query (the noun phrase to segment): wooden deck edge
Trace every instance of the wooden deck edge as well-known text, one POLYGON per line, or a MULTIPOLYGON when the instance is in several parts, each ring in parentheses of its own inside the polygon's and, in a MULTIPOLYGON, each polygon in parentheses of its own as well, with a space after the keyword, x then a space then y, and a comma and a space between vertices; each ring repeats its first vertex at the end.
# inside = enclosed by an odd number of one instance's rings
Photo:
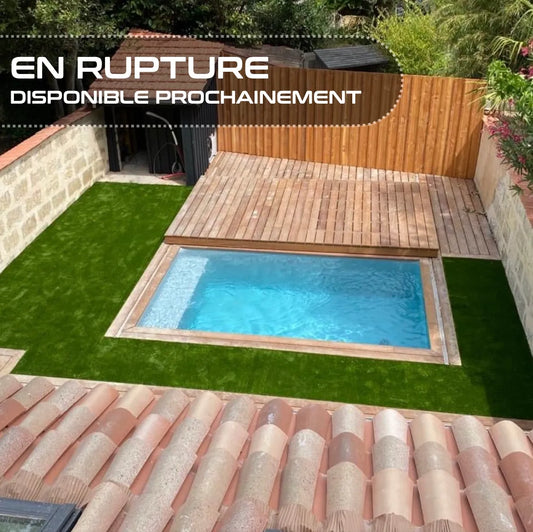
POLYGON ((339 253, 359 255, 372 255, 425 258, 435 258, 439 256, 439 248, 412 248, 378 246, 380 247, 311 243, 280 242, 234 239, 202 238, 173 235, 165 235, 164 243, 171 245, 229 248, 242 249, 249 249, 266 251, 273 250, 300 252, 339 253))

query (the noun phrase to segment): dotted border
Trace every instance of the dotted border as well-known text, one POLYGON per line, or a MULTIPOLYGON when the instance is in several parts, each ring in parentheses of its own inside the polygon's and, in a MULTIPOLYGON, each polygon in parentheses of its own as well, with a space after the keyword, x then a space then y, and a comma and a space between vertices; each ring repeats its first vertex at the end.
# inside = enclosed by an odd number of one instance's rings
MULTIPOLYGON (((378 39, 360 32, 349 34, 241 34, 201 34, 179 35, 158 33, 154 34, 135 33, 101 34, 90 35, 82 34, 44 34, 40 35, 24 34, 0 34, 0 39, 40 39, 53 38, 114 39, 118 38, 125 39, 129 38, 140 39, 202 39, 206 40, 210 39, 261 38, 277 39, 298 38, 340 39, 357 38, 365 39, 375 42, 387 50, 395 61, 400 71, 400 89, 395 102, 388 112, 379 119, 363 124, 340 124, 332 125, 326 124, 322 125, 316 124, 303 125, 287 124, 274 125, 256 124, 230 125, 216 125, 182 124, 178 127, 185 128, 209 128, 220 127, 229 128, 258 127, 262 128, 279 127, 292 127, 301 128, 324 127, 358 127, 375 125, 389 116, 397 107, 404 91, 404 72, 397 55, 390 47, 378 39)), ((129 128, 164 128, 168 126, 161 124, 123 124, 119 126, 103 124, 67 124, 63 125, 49 124, 0 124, 0 129, 18 128, 25 129, 40 129, 48 127, 55 127, 59 128, 72 127, 129 128)))

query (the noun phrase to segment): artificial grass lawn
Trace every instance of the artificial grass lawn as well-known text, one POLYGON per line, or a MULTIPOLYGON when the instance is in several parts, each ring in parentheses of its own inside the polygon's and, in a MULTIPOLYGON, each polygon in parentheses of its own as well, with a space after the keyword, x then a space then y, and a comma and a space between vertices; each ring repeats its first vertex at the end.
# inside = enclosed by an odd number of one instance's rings
POLYGON ((531 391, 533 363, 501 263, 497 261, 450 259, 444 261, 463 364, 459 367, 260 350, 106 338, 104 334, 144 270, 162 240, 165 231, 189 192, 187 188, 98 183, 88 191, 14 261, 0 276, 0 346, 28 350, 15 371, 30 374, 176 386, 311 398, 358 403, 533 419, 533 395, 531 391))

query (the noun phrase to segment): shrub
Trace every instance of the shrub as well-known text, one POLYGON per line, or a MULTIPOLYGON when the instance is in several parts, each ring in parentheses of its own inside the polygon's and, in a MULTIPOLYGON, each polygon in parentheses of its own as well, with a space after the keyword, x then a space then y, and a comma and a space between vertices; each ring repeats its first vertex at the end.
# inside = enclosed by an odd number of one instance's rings
MULTIPOLYGON (((490 135, 498 141, 498 155, 514 170, 523 178, 523 182, 529 189, 533 191, 533 39, 528 46, 522 47, 522 55, 528 59, 528 66, 523 67, 520 71, 514 72, 501 61, 494 61, 489 67, 487 80, 488 84, 487 102, 491 109, 494 116, 494 122, 489 128, 490 135)), ((514 188, 517 192, 522 190, 517 184, 514 188)))
POLYGON ((419 3, 413 0, 409 0, 405 2, 402 14, 382 11, 370 28, 370 34, 388 46, 397 56, 404 73, 409 74, 434 75, 441 75, 446 71, 448 61, 445 49, 445 43, 439 30, 434 14, 425 10, 419 3))

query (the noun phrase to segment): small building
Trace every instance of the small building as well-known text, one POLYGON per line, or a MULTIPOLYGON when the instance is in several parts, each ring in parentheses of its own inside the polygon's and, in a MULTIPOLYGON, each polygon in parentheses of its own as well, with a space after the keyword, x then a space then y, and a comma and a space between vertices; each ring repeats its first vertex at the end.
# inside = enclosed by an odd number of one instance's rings
POLYGON ((322 49, 315 49, 316 62, 315 67, 333 70, 379 71, 389 63, 388 57, 380 51, 378 47, 372 44, 367 45, 360 45, 322 49))
MULTIPOLYGON (((194 79, 189 76, 186 63, 177 63, 175 80, 170 78, 170 65, 161 63, 158 72, 144 74, 138 79, 112 79, 104 77, 91 83, 90 90, 122 91, 124 98, 132 98, 136 91, 147 90, 150 104, 121 104, 104 106, 109 158, 109 169, 116 172, 121 171, 125 163, 134 159, 137 165, 145 166, 147 172, 158 174, 184 173, 187 184, 193 185, 205 171, 216 152, 217 106, 212 104, 154 104, 155 92, 168 90, 201 91, 213 90, 216 85, 216 79, 194 79)), ((224 46, 219 43, 184 37, 134 30, 124 40, 112 58, 110 70, 116 72, 124 72, 127 57, 151 57, 174 56, 193 57, 198 69, 207 68, 209 58, 220 55, 224 46)))

